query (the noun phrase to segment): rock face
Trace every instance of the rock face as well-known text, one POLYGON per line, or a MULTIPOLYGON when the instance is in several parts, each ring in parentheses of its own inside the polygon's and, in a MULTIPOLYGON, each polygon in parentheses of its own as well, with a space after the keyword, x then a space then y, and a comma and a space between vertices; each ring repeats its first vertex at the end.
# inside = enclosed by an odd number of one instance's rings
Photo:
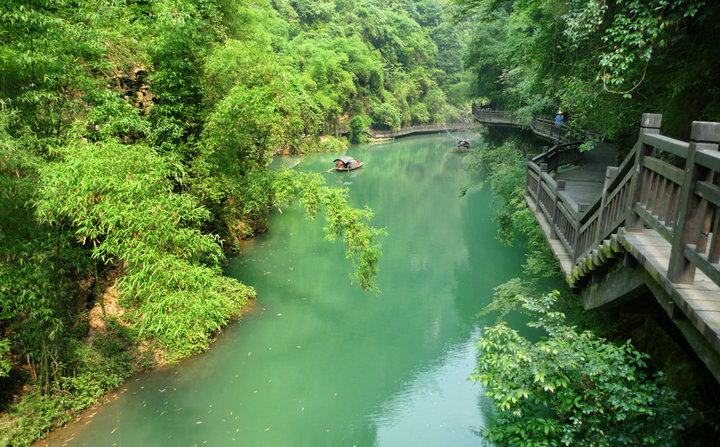
POLYGON ((115 75, 115 81, 117 89, 121 92, 122 97, 129 103, 140 110, 141 114, 148 115, 149 111, 153 104, 154 95, 146 81, 148 72, 143 65, 134 65, 126 72, 117 71, 115 75))

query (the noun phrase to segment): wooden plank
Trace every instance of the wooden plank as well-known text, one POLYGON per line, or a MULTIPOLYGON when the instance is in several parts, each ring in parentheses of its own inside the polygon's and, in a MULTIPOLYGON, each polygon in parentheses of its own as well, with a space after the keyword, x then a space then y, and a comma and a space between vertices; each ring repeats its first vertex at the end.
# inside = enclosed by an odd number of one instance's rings
POLYGON ((695 192, 709 202, 717 206, 720 206, 720 188, 710 183, 703 181, 697 181, 695 184, 695 192))
POLYGON ((686 245, 683 253, 687 259, 709 277, 714 283, 719 284, 720 282, 720 271, 712 264, 708 261, 704 254, 701 254, 697 252, 694 246, 686 245))
POLYGON ((697 163, 714 171, 720 171, 720 152, 713 150, 698 150, 696 155, 696 159, 697 163))
POLYGON ((682 158, 686 158, 687 154, 689 143, 658 134, 645 134, 643 137, 643 142, 660 150, 669 152, 682 158))
POLYGON ((639 215, 644 222, 658 233, 665 239, 669 241, 673 239, 673 232, 666 226, 655 216, 651 213, 640 203, 636 203, 634 208, 637 215, 639 215))
POLYGON ((683 170, 657 158, 647 156, 642 159, 643 166, 653 171, 679 185, 681 184, 683 176, 683 170))
POLYGON ((614 198, 631 179, 634 174, 634 172, 628 172, 621 182, 614 186, 614 188, 611 193, 607 196, 606 201, 607 202, 611 202, 614 198))
POLYGON ((714 332, 720 334, 720 312, 714 311, 697 310, 696 313, 701 318, 703 322, 713 329, 714 332))

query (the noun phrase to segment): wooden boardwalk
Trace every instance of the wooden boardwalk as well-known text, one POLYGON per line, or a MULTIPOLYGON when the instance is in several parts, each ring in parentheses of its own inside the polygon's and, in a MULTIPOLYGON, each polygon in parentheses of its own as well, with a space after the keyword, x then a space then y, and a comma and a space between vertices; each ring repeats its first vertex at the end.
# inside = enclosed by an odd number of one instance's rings
POLYGON ((555 144, 560 144, 586 140, 587 138, 592 137, 599 141, 599 134, 590 133, 565 122, 562 126, 556 126, 552 118, 539 116, 533 117, 532 122, 528 125, 523 124, 511 113, 499 110, 495 110, 479 106, 478 104, 472 103, 472 114, 474 119, 478 122, 485 125, 499 127, 512 127, 527 128, 540 138, 555 144))
POLYGON ((542 228, 570 286, 579 293, 584 306, 588 309, 612 307, 651 294, 716 379, 720 382, 720 187, 715 185, 715 173, 720 171, 720 123, 694 122, 689 143, 659 135, 661 115, 644 114, 637 144, 626 159, 617 167, 606 166, 614 158, 612 148, 601 146, 597 153, 580 154, 575 144, 559 144, 528 161, 526 175, 526 201, 542 228))
POLYGON ((582 164, 562 170, 554 175, 555 180, 563 180, 565 184, 565 192, 572 199, 575 211, 587 209, 590 205, 598 200, 602 192, 606 177, 607 166, 616 166, 617 150, 613 145, 606 143, 599 143, 595 148, 582 154, 583 158, 582 164))

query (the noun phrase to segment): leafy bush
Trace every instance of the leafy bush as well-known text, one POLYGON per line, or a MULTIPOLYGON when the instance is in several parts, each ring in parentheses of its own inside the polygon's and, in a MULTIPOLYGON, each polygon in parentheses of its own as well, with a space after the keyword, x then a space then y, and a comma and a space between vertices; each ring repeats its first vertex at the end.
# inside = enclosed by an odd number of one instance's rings
POLYGON ((565 322, 565 314, 551 310, 557 299, 557 292, 538 299, 521 296, 516 297, 524 309, 534 314, 538 319, 529 326, 545 330, 547 337, 537 342, 532 342, 504 323, 486 328, 478 344, 479 358, 471 379, 487 387, 486 395, 492 399, 498 412, 496 419, 484 432, 484 436, 498 446, 559 446, 673 445, 689 410, 686 403, 678 401, 674 392, 667 387, 661 374, 651 377, 644 372, 646 356, 633 348, 629 341, 618 346, 588 331, 579 332, 565 322))
POLYGON ((7 377, 11 367, 10 362, 9 356, 10 350, 10 340, 4 338, 0 338, 0 377, 7 377))
POLYGON ((371 119, 364 115, 355 115, 350 121, 350 143, 354 144, 358 144, 364 142, 366 138, 362 133, 370 127, 371 119))
POLYGON ((29 388, 18 402, 10 406, 9 411, 0 418, 0 445, 29 445, 36 439, 52 429, 72 421, 78 413, 95 404, 100 397, 123 383, 132 373, 132 357, 129 350, 131 343, 127 329, 112 321, 108 321, 108 332, 96 334, 91 345, 75 340, 70 340, 68 361, 73 372, 55 383, 48 393, 43 392, 42 387, 36 385, 29 388))
POLYGON ((373 106, 373 122, 376 127, 380 129, 387 129, 392 130, 400 128, 402 122, 400 110, 394 105, 386 103, 383 103, 373 106))
POLYGON ((93 91, 86 97, 86 101, 94 106, 87 116, 89 137, 95 140, 103 140, 113 137, 118 138, 122 137, 136 139, 146 136, 150 129, 149 121, 144 117, 140 115, 139 110, 112 92, 108 91, 93 91))
POLYGON ((316 146, 318 152, 342 152, 346 150, 348 146, 348 142, 345 138, 341 139, 333 137, 324 137, 316 146))
POLYGON ((223 275, 218 265, 224 258, 216 237, 201 233, 198 227, 209 217, 208 211, 200 206, 194 196, 175 192, 171 177, 179 178, 179 168, 147 147, 105 142, 90 145, 70 146, 61 149, 61 161, 46 165, 41 171, 43 186, 37 206, 38 213, 44 221, 53 226, 70 225, 80 242, 92 248, 92 257, 97 262, 118 259, 126 272, 117 282, 123 304, 129 307, 140 335, 157 339, 168 349, 169 359, 178 359, 206 349, 212 334, 232 316, 253 293, 251 289, 223 275))

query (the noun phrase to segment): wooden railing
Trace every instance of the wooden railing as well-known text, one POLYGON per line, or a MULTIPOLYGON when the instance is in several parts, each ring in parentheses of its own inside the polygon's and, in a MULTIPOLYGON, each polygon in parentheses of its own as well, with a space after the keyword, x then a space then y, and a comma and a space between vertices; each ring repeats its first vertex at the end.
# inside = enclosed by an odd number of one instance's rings
MULTIPOLYGON (((471 122, 451 122, 449 123, 434 123, 423 125, 410 126, 392 130, 380 130, 368 129, 362 132, 373 139, 382 139, 399 137, 413 134, 463 130, 470 129, 477 127, 477 123, 471 122)), ((337 135, 346 135, 350 133, 350 128, 348 124, 344 123, 337 126, 337 135)))
POLYGON ((457 122, 453 123, 436 123, 424 125, 419 125, 406 127, 394 130, 369 130, 365 133, 372 138, 379 139, 400 137, 412 134, 462 130, 474 128, 478 126, 477 123, 469 122, 457 122))
POLYGON ((473 103, 472 106, 472 114, 478 121, 505 124, 518 125, 518 121, 513 114, 483 106, 473 103))
POLYGON ((565 182, 561 180, 556 181, 550 174, 547 163, 536 164, 531 158, 527 163, 526 178, 526 194, 531 197, 536 204, 538 211, 542 213, 551 226, 550 230, 552 238, 560 240, 568 253, 571 253, 576 242, 577 231, 575 205, 571 198, 565 192, 565 182))
POLYGON ((582 153, 580 150, 580 142, 575 142, 559 144, 548 149, 544 147, 542 153, 532 158, 530 160, 539 166, 545 163, 547 172, 557 171, 561 166, 572 165, 582 163, 583 159, 582 153))
MULTIPOLYGON (((581 129, 573 125, 566 122, 559 126, 556 125, 554 119, 549 117, 537 116, 532 119, 530 129, 537 135, 558 144, 576 142, 578 141, 583 142, 589 139, 600 139, 600 136, 596 133, 581 129)), ((472 105, 472 111, 474 118, 480 122, 488 124, 505 125, 510 125, 523 127, 518 119, 511 112, 497 110, 474 103, 472 105)))
POLYGON ((571 200, 564 194, 564 185, 550 176, 549 154, 542 154, 527 161, 526 193, 537 205, 537 211, 542 213, 550 225, 549 238, 560 240, 568 255, 576 262, 624 226, 630 232, 650 228, 655 230, 672 246, 668 257, 668 278, 675 283, 693 283, 696 269, 700 269, 716 283, 720 284, 720 188, 716 185, 715 172, 720 170, 720 153, 717 146, 720 141, 720 122, 693 122, 690 143, 659 135, 662 115, 644 114, 638 140, 633 150, 619 167, 608 167, 604 187, 596 202, 584 210, 574 211, 571 200))

